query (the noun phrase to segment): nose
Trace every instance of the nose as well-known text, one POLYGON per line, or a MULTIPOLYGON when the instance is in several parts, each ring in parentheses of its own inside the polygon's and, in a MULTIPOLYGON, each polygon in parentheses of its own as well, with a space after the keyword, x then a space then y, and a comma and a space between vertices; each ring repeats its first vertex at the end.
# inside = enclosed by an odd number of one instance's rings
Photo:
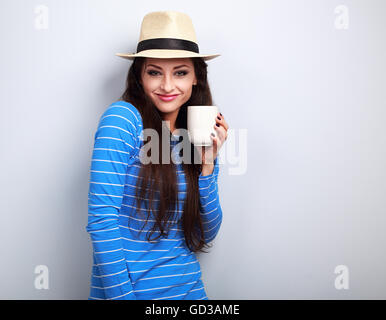
POLYGON ((161 85, 161 89, 167 93, 173 91, 174 87, 174 83, 171 75, 167 75, 167 74, 163 77, 161 85))

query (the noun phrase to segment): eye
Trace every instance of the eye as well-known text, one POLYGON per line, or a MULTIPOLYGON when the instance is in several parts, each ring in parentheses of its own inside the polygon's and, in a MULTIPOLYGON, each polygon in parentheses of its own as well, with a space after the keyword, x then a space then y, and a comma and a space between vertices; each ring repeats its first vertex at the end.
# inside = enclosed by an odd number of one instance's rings
POLYGON ((153 70, 149 70, 147 73, 152 76, 154 75, 155 72, 156 74, 160 72, 153 70))
MULTIPOLYGON (((150 70, 146 72, 148 73, 146 74, 149 74, 151 76, 155 76, 161 73, 155 70, 150 70)), ((184 76, 188 74, 188 71, 182 70, 180 71, 178 71, 175 73, 179 76, 184 76)))
POLYGON ((188 74, 188 72, 186 71, 179 71, 175 72, 180 74, 180 76, 184 76, 188 74))

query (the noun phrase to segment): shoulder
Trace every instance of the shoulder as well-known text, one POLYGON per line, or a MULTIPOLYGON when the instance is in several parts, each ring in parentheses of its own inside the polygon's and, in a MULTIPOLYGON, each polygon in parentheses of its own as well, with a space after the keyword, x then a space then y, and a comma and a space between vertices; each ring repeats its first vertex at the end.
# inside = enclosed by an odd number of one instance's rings
POLYGON ((110 104, 104 111, 100 118, 97 130, 95 134, 95 138, 102 136, 110 136, 127 141, 131 141, 139 146, 143 130, 143 124, 141 115, 138 109, 131 103, 123 101, 118 101, 110 104))
POLYGON ((134 129, 138 129, 142 128, 143 124, 142 118, 140 113, 138 109, 132 104, 128 102, 122 100, 111 103, 105 111, 102 116, 102 118, 108 116, 113 116, 120 117, 125 120, 126 120, 130 123, 136 128, 134 129))

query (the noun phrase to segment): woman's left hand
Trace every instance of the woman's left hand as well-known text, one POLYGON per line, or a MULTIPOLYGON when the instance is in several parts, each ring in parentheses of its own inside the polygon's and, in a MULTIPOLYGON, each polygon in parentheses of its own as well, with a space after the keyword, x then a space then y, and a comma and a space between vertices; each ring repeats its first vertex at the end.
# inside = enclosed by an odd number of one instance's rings
POLYGON ((211 146, 206 147, 202 147, 203 150, 201 152, 202 165, 213 165, 216 158, 218 154, 220 149, 226 140, 227 138, 227 131, 229 127, 222 114, 218 113, 214 127, 217 133, 217 136, 210 135, 213 142, 211 146))

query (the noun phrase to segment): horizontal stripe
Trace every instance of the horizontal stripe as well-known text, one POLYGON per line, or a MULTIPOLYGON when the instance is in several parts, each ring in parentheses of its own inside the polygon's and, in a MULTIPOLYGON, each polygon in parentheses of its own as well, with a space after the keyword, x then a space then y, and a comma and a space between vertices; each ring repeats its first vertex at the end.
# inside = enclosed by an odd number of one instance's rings
MULTIPOLYGON (((163 297, 152 299, 154 300, 167 299, 183 296, 185 296, 187 293, 182 293, 184 294, 175 295, 173 296, 163 297)), ((205 288, 203 287, 199 287, 201 288, 191 290, 187 292, 189 293, 190 292, 196 291, 198 290, 202 290, 205 288)), ((203 299, 207 296, 205 295, 206 296, 200 299, 203 299)), ((199 298, 198 300, 200 300, 199 298)))

